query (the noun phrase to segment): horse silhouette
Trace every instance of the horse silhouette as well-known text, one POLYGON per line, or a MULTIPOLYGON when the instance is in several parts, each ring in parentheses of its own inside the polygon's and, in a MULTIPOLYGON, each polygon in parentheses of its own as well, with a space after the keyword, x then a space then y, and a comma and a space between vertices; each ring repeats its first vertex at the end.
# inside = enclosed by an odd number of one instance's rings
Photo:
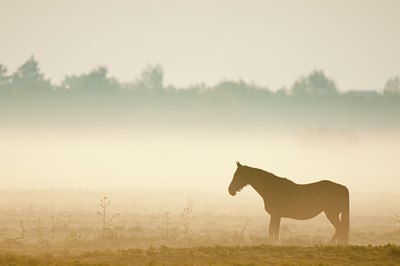
POLYGON ((276 240, 278 239, 281 218, 291 218, 301 220, 313 218, 324 211, 329 221, 335 226, 335 233, 329 242, 348 245, 349 223, 349 191, 345 186, 326 180, 308 184, 297 184, 290 180, 276 176, 266 171, 248 166, 244 166, 237 162, 237 168, 228 189, 229 193, 234 197, 245 185, 251 185, 263 199, 266 212, 270 214, 269 235, 271 239, 276 240))

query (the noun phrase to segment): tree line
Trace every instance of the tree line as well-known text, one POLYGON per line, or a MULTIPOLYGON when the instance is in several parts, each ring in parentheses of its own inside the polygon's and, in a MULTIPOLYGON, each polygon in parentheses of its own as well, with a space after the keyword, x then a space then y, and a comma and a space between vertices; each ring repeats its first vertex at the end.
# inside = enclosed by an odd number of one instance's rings
POLYGON ((213 86, 201 83, 182 88, 177 88, 172 85, 165 86, 163 68, 159 65, 150 65, 146 67, 135 81, 126 83, 119 82, 116 78, 109 76, 107 68, 103 66, 98 67, 87 73, 67 76, 58 85, 51 83, 50 79, 46 79, 40 68, 37 60, 32 56, 13 73, 8 73, 6 65, 0 64, 0 97, 31 97, 49 95, 87 94, 92 95, 109 95, 121 93, 125 96, 128 94, 155 97, 159 95, 182 95, 195 97, 201 95, 208 95, 214 97, 241 97, 245 100, 247 96, 261 97, 266 96, 291 97, 304 97, 308 96, 327 97, 343 96, 348 97, 380 97, 385 96, 400 97, 400 80, 399 76, 388 79, 381 90, 369 91, 354 91, 340 92, 333 80, 327 77, 323 71, 313 71, 308 75, 300 78, 289 88, 282 88, 273 92, 269 88, 257 85, 253 82, 236 81, 224 80, 213 86))

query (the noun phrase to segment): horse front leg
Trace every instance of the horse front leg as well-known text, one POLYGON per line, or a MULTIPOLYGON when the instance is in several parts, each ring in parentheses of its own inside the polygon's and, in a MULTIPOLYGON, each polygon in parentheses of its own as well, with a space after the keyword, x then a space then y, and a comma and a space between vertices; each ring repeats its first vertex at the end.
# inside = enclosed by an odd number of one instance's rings
POLYGON ((279 230, 281 218, 282 217, 271 215, 270 219, 269 230, 269 235, 270 239, 274 240, 278 240, 279 236, 279 230))

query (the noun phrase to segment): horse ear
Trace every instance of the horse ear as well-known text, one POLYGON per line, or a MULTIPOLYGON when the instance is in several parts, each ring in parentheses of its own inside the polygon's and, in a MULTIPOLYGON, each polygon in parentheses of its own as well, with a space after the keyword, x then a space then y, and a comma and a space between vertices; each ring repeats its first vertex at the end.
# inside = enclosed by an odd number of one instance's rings
POLYGON ((236 163, 238 168, 242 166, 238 160, 236 163))

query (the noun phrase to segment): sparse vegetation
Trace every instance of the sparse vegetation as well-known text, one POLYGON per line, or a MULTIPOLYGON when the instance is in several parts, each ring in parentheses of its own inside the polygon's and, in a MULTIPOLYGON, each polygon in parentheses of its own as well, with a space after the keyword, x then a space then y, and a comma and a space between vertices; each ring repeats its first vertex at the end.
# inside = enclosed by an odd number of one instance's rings
MULTIPOLYGON (((149 206, 139 207, 133 212, 126 211, 119 219, 114 219, 116 213, 126 209, 125 205, 110 205, 109 197, 102 197, 100 204, 95 200, 86 208, 83 203, 80 209, 62 209, 47 211, 47 207, 41 203, 36 205, 40 210, 40 221, 37 214, 33 216, 24 208, 9 210, 1 210, 0 222, 3 227, 0 239, 0 251, 14 251, 19 249, 34 255, 39 251, 50 250, 54 251, 68 249, 68 253, 75 254, 93 250, 159 247, 165 245, 172 247, 222 246, 231 245, 249 246, 267 244, 276 244, 280 246, 298 245, 302 246, 325 245, 331 236, 332 232, 332 227, 323 215, 312 220, 301 222, 288 219, 283 220, 280 240, 276 243, 271 243, 267 237, 268 217, 261 207, 259 214, 255 215, 226 214, 223 207, 212 207, 196 208, 196 215, 193 215, 193 207, 189 202, 184 209, 170 209, 159 214, 152 212, 155 208, 149 206), (100 207, 99 213, 92 211, 100 207)), ((393 215, 353 216, 351 224, 350 243, 358 245, 383 245, 389 243, 400 244, 400 234, 397 217, 393 215)), ((395 202, 392 208, 396 208, 399 203, 395 202)))
POLYGON ((81 239, 81 236, 76 229, 72 224, 72 215, 69 215, 67 224, 64 225, 64 229, 65 228, 67 233, 67 237, 64 239, 67 241, 76 241, 81 239))
POLYGON ((165 211, 163 214, 163 218, 165 222, 165 236, 164 236, 167 241, 169 240, 170 236, 170 229, 171 217, 171 213, 169 211, 165 211))
POLYGON ((20 221, 19 226, 20 224, 20 235, 19 239, 23 242, 25 242, 25 233, 28 231, 26 227, 24 226, 23 221, 20 221))
POLYGON ((192 209, 188 207, 187 207, 183 209, 183 211, 180 216, 181 222, 184 229, 184 233, 187 238, 190 228, 191 224, 193 220, 192 209))
POLYGON ((56 225, 56 221, 54 216, 51 216, 50 218, 51 226, 50 230, 51 232, 52 242, 54 242, 55 238, 56 225))
POLYGON ((249 220, 247 220, 242 229, 239 233, 239 231, 235 231, 233 232, 233 236, 235 241, 243 241, 244 239, 244 232, 249 222, 249 220))
POLYGON ((36 222, 35 230, 37 235, 38 241, 42 242, 43 240, 43 230, 41 218, 38 218, 36 222))
MULTIPOLYGON (((193 207, 190 200, 184 209, 170 209, 159 214, 149 205, 135 208, 135 212, 126 211, 119 219, 112 219, 114 211, 118 213, 131 203, 110 205, 109 197, 102 197, 100 201, 91 200, 92 204, 86 207, 82 204, 77 208, 67 209, 54 207, 53 202, 51 211, 42 203, 36 203, 36 209, 41 209, 33 215, 26 208, 14 209, 1 209, 0 223, 4 226, 0 240, 0 265, 142 265, 147 264, 158 265, 167 263, 174 265, 207 265, 211 264, 224 265, 266 265, 300 265, 311 264, 334 265, 396 265, 400 263, 400 234, 397 221, 393 223, 393 215, 361 216, 353 216, 350 240, 351 246, 330 246, 325 243, 331 238, 332 229, 324 217, 304 222, 282 221, 282 238, 277 242, 271 242, 267 237, 267 218, 263 210, 259 215, 225 214, 223 208, 217 206, 200 208, 196 206, 196 215, 193 215, 193 207), (99 213, 93 212, 99 208, 99 213), (103 232, 107 237, 102 237, 103 232)), ((391 208, 395 209, 398 205, 395 201, 391 208)), ((174 206, 179 206, 180 201, 174 206)))
POLYGON ((189 233, 192 222, 194 217, 193 218, 192 211, 193 211, 192 208, 188 207, 187 207, 183 209, 183 211, 180 216, 181 223, 183 227, 184 236, 186 240, 188 247, 190 244, 189 233))
POLYGON ((102 226, 101 235, 103 238, 107 236, 107 233, 109 233, 111 229, 112 222, 119 214, 117 213, 109 217, 109 214, 107 213, 107 209, 111 202, 106 196, 105 196, 100 199, 100 211, 97 212, 98 214, 101 218, 101 222, 102 226))

